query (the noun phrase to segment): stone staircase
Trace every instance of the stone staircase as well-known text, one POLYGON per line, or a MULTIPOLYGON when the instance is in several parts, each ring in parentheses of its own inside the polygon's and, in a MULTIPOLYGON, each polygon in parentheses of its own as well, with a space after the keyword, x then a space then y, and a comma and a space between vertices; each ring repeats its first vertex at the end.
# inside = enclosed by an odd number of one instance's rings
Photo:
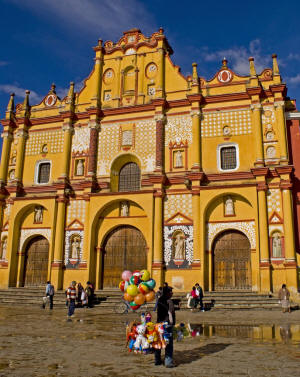
MULTIPOLYGON (((203 301, 206 309, 216 310, 220 309, 239 310, 260 309, 269 310, 280 309, 277 298, 264 294, 260 294, 253 292, 223 291, 225 292, 205 292, 203 301)), ((43 287, 27 287, 25 288, 9 288, 0 290, 0 305, 17 305, 42 306, 42 298, 46 289, 43 287)), ((95 308, 108 313, 113 312, 115 305, 122 299, 122 293, 117 289, 104 289, 95 291, 96 296, 95 301, 95 308)), ((64 290, 55 292, 54 301, 54 306, 64 308, 66 300, 64 290)), ((175 292, 173 298, 179 302, 180 309, 187 309, 187 301, 186 294, 175 292)), ((154 302, 148 304, 148 309, 152 310, 154 307, 154 302)))

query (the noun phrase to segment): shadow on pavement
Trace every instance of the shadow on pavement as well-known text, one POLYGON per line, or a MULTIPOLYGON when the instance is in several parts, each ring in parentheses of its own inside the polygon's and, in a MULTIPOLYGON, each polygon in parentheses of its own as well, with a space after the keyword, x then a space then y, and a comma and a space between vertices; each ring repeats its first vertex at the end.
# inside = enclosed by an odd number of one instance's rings
POLYGON ((184 364, 188 364, 199 359, 204 356, 205 356, 222 351, 232 344, 224 343, 211 343, 213 344, 208 344, 204 346, 193 349, 192 350, 176 351, 174 355, 174 360, 177 365, 184 364))

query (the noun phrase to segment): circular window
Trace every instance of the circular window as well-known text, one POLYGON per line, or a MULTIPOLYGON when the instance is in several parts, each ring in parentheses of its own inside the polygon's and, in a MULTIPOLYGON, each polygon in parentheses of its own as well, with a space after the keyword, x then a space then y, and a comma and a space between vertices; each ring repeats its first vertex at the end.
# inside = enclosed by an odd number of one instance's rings
POLYGON ((146 76, 151 79, 155 77, 157 73, 157 65, 154 63, 150 63, 146 68, 146 76))
POLYGON ((223 83, 227 83, 227 82, 231 81, 232 77, 232 73, 228 70, 221 70, 223 71, 219 72, 218 77, 219 82, 223 83))
POLYGON ((110 68, 108 69, 104 72, 104 76, 103 77, 104 81, 106 84, 110 84, 113 81, 114 77, 114 71, 110 68))
POLYGON ((56 102, 57 98, 56 95, 52 94, 50 94, 45 98, 44 102, 47 107, 49 107, 53 106, 56 102))

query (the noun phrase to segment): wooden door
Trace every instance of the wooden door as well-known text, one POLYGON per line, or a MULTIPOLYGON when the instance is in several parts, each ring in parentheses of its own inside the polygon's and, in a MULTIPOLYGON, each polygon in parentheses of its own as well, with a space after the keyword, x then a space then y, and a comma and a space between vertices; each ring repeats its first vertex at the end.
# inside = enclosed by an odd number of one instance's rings
POLYGON ((39 236, 32 239, 28 244, 26 249, 24 270, 25 276, 25 286, 38 286, 46 284, 47 280, 48 267, 49 253, 49 245, 48 240, 41 236, 39 236))
POLYGON ((223 233, 217 237, 213 247, 214 255, 213 261, 214 263, 214 290, 251 290, 251 256, 250 243, 247 237, 243 234, 237 231, 230 230, 223 233))
POLYGON ((146 242, 141 232, 134 227, 126 226, 122 226, 117 228, 109 234, 104 245, 103 268, 103 287, 118 287, 119 283, 121 280, 121 275, 124 270, 139 270, 147 268, 147 247, 146 242))

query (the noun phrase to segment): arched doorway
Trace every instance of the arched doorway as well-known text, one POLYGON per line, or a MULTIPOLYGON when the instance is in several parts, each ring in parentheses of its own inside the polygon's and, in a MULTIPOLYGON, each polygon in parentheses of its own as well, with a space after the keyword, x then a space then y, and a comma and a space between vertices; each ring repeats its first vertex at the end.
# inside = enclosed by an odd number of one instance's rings
POLYGON ((24 286, 37 286, 44 285, 47 281, 48 266, 49 254, 49 243, 47 239, 42 236, 36 236, 28 242, 26 249, 25 255, 24 272, 24 286))
POLYGON ((103 287, 106 288, 118 287, 121 277, 122 271, 126 269, 131 270, 131 271, 145 269, 147 266, 147 245, 143 234, 137 229, 131 226, 120 226, 109 233, 104 243, 103 250, 104 248, 103 259, 103 274, 102 272, 103 280, 103 287))
POLYGON ((247 237, 241 232, 234 230, 229 230, 221 233, 216 239, 213 246, 214 284, 214 290, 251 290, 251 254, 250 243, 247 237))

